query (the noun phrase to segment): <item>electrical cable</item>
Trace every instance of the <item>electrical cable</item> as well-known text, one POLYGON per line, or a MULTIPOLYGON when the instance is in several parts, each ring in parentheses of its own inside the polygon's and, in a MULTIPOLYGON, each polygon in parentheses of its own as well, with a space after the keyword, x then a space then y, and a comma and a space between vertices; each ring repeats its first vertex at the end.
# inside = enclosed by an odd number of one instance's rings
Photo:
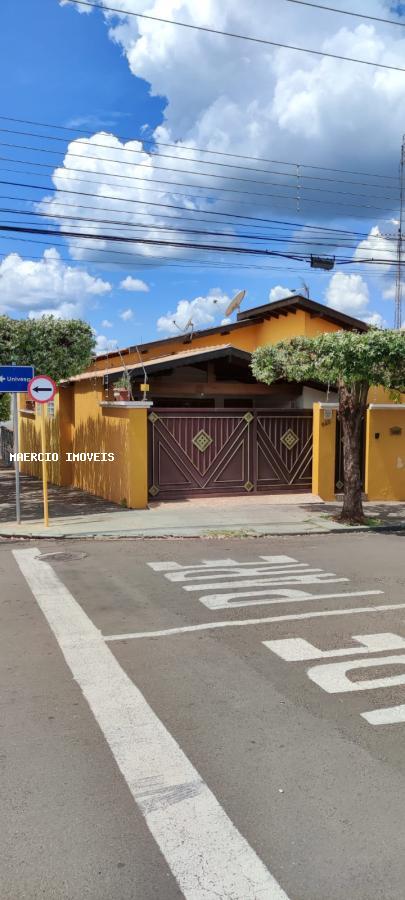
MULTIPOLYGON (((269 174, 281 177, 297 179, 297 168, 299 171, 299 182, 306 180, 328 182, 336 184, 349 184, 355 186, 390 189, 389 185, 332 178, 302 173, 303 163, 273 163, 280 165, 290 165, 296 171, 288 172, 283 172, 210 161, 157 153, 151 151, 121 147, 115 148, 116 153, 129 152, 133 154, 142 154, 152 158, 161 159, 174 159, 180 162, 184 161, 219 167, 236 168, 242 171, 269 174)), ((119 164, 120 160, 112 157, 79 153, 75 153, 66 147, 64 139, 33 133, 0 128, 0 133, 11 133, 15 135, 30 136, 40 139, 49 140, 58 140, 64 143, 64 150, 55 150, 48 147, 34 147, 30 145, 0 141, 0 146, 12 149, 18 149, 59 156, 66 156, 95 161, 110 162, 119 164)), ((218 178, 264 184, 273 184, 273 182, 242 178, 238 176, 230 176, 214 175, 208 172, 198 172, 153 164, 154 169, 173 172, 180 172, 189 175, 199 175, 218 178)), ((82 144, 88 148, 94 147, 114 149, 112 145, 106 145, 87 141, 73 140, 73 144, 82 144)), ((123 159, 123 165, 132 165, 150 169, 149 163, 127 162, 123 159)), ((370 176, 370 177, 391 178, 391 176, 370 176)), ((65 163, 55 166, 64 167, 65 163)), ((39 166, 47 164, 34 163, 39 166)), ((132 176, 120 176, 128 178, 132 176)), ((1 157, 5 159, 11 158, 1 157)))
MULTIPOLYGON (((64 221, 72 221, 76 223, 86 222, 95 228, 100 224, 113 226, 115 230, 141 228, 149 232, 161 231, 167 232, 214 236, 224 238, 237 239, 241 238, 249 240, 288 244, 306 245, 312 247, 331 249, 338 247, 357 250, 357 243, 349 242, 347 238, 340 242, 331 239, 319 238, 308 240, 302 238, 268 235, 253 235, 240 232, 232 232, 214 231, 203 229, 187 229, 179 227, 169 227, 158 225, 150 225, 143 223, 135 223, 119 222, 110 219, 90 218, 79 216, 69 216, 65 214, 54 214, 48 215, 35 211, 17 210, 6 208, 0 208, 0 212, 4 212, 8 214, 35 217, 46 219, 60 219, 64 221)), ((20 223, 20 224, 31 225, 36 223, 28 222, 20 223)))
MULTIPOLYGON (((290 196, 260 192, 237 191, 225 188, 220 190, 232 194, 236 193, 253 197, 257 196, 261 198, 269 197, 279 202, 291 202, 296 203, 297 198, 293 195, 290 196)), ((393 209, 393 205, 389 203, 382 206, 377 206, 373 204, 363 204, 359 203, 345 204, 339 201, 333 201, 333 205, 342 207, 346 210, 365 209, 388 212, 393 209)), ((83 196, 98 196, 103 199, 132 203, 146 202, 129 198, 124 199, 116 196, 110 196, 103 194, 93 194, 85 192, 52 187, 58 193, 65 193, 83 196)), ((17 187, 23 187, 34 190, 47 191, 47 186, 36 185, 4 180, 0 179, 1 184, 17 187)), ((207 195, 197 195, 174 191, 175 196, 182 196, 197 200, 213 200, 217 201, 224 198, 207 195)), ((312 203, 331 206, 332 200, 322 200, 315 198, 300 197, 301 203, 312 203)), ((252 206, 247 201, 227 199, 227 203, 239 206, 252 206)), ((153 193, 169 193, 156 188, 148 188, 142 187, 142 192, 153 193)), ((154 179, 156 183, 177 185, 175 182, 167 182, 154 179)), ((80 183, 81 179, 75 178, 69 178, 65 176, 67 181, 75 181, 80 183)), ((369 216, 359 216, 356 212, 354 216, 369 218, 369 216)), ((38 172, 32 174, 40 177, 38 172)))
MULTIPOLYGON (((62 237, 74 237, 83 240, 96 240, 110 242, 136 244, 151 246, 166 246, 175 249, 189 249, 194 250, 227 253, 242 255, 254 255, 284 258, 301 261, 309 258, 310 254, 300 254, 284 253, 280 251, 246 247, 230 247, 226 245, 193 243, 189 242, 180 242, 114 235, 108 234, 95 234, 80 232, 64 231, 62 237)), ((20 234, 51 235, 61 236, 61 232, 50 228, 46 229, 0 224, 0 232, 20 234)), ((381 264, 393 264, 392 258, 388 260, 369 258, 358 260, 362 263, 381 264)), ((342 257, 335 259, 342 264, 346 263, 351 264, 355 261, 351 258, 342 257)))
POLYGON ((397 66, 393 66, 368 60, 364 60, 357 58, 344 56, 314 49, 300 47, 293 45, 272 41, 268 39, 254 37, 193 24, 137 12, 130 11, 108 6, 98 3, 91 3, 86 0, 66 0, 67 3, 73 3, 90 8, 99 9, 105 12, 111 12, 116 13, 124 17, 131 16, 161 23, 169 24, 194 30, 247 41, 259 44, 301 52, 313 55, 335 59, 394 71, 405 72, 405 68, 397 66))
MULTIPOLYGON (((213 155, 218 155, 228 158, 233 158, 251 161, 290 166, 317 170, 337 172, 337 173, 389 179, 398 182, 398 176, 391 176, 380 173, 374 173, 314 165, 302 163, 281 161, 265 158, 233 153, 220 150, 213 150, 205 148, 200 148, 177 143, 162 142, 155 139, 146 139, 143 135, 134 139, 144 144, 150 144, 154 146, 161 146, 213 155)), ((10 121, 18 124, 31 125, 48 129, 52 128, 87 135, 87 140, 73 139, 77 143, 87 144, 92 137, 88 130, 60 125, 53 123, 47 123, 0 115, 0 121, 10 121)), ((23 132, 10 129, 0 129, 5 132, 27 136, 38 136, 30 132, 23 132)), ((64 139, 58 136, 37 135, 41 138, 65 143, 64 139)), ((117 139, 126 142, 134 141, 133 136, 116 135, 117 139)), ((97 145, 92 140, 92 146, 99 146, 105 148, 117 149, 113 145, 103 144, 97 145)), ((129 148, 121 147, 121 152, 135 152, 129 148)))
MULTIPOLYGON (((153 171, 157 170, 165 172, 179 172, 190 177, 200 176, 222 180, 274 186, 284 188, 289 188, 295 191, 294 198, 297 196, 296 184, 299 180, 299 191, 323 192, 353 197, 366 198, 368 194, 355 194, 351 192, 338 190, 321 186, 306 186, 301 183, 301 177, 293 173, 274 173, 285 178, 294 179, 295 183, 291 184, 286 184, 270 181, 263 181, 259 179, 248 179, 237 176, 226 176, 196 171, 192 171, 170 167, 153 165, 153 171)), ((50 169, 54 172, 58 169, 80 173, 86 175, 104 175, 108 178, 121 178, 132 181, 141 181, 174 184, 178 184, 185 187, 198 187, 211 190, 227 190, 223 188, 216 188, 210 185, 189 185, 185 182, 159 181, 157 179, 111 172, 103 170, 92 171, 67 165, 65 161, 60 165, 49 163, 36 162, 32 160, 22 160, 0 155, 0 160, 22 165, 32 165, 42 168, 50 169)), ((388 186, 361 182, 346 182, 341 180, 323 179, 329 183, 348 184, 356 186, 389 190, 388 186)), ((83 160, 109 161, 117 165, 120 161, 109 158, 70 153, 66 155, 77 157, 83 160)), ((50 150, 5 143, 0 141, 0 145, 16 149, 21 149, 45 153, 59 152, 50 150)), ((124 165, 133 165, 137 168, 145 168, 151 171, 149 163, 136 163, 124 163, 124 165)), ((376 195, 378 199, 387 199, 387 195, 376 195)), ((106 182, 97 180, 93 183, 102 184, 106 182)), ((395 198, 399 196, 396 191, 395 198)), ((315 178, 311 180, 319 180, 315 178)))
MULTIPOLYGON (((263 225, 248 224, 245 220, 263 223, 269 227, 273 224, 286 228, 290 227, 306 229, 317 232, 327 232, 333 234, 353 235, 357 237, 369 238, 369 233, 355 230, 340 229, 329 226, 323 226, 284 220, 273 219, 207 210, 198 210, 201 214, 212 215, 220 215, 233 220, 228 224, 240 227, 240 223, 234 221, 234 219, 242 220, 243 227, 259 228, 263 225)), ((121 212, 133 216, 147 215, 154 216, 155 212, 138 212, 134 210, 120 210, 114 207, 99 207, 75 203, 70 204, 52 199, 48 205, 65 207, 75 209, 82 209, 99 210, 109 212, 121 212)), ((208 224, 220 224, 225 225, 228 223, 211 219, 207 220, 178 216, 166 215, 158 212, 159 218, 163 218, 204 222, 208 224)), ((146 206, 154 206, 185 211, 192 211, 188 208, 169 204, 161 204, 148 201, 134 201, 146 206)), ((32 199, 2 194, 0 199, 13 201, 17 200, 32 203, 32 199)), ((44 199, 40 203, 47 205, 48 201, 44 199)), ((87 196, 96 197, 100 195, 90 194, 87 196)), ((392 237, 383 233, 382 236, 392 237)), ((119 202, 127 202, 123 200, 119 202)))
POLYGON ((364 13, 359 13, 354 11, 344 10, 328 6, 326 6, 306 0, 287 0, 287 2, 291 2, 296 4, 336 13, 339 13, 345 15, 369 20, 402 27, 405 27, 405 22, 374 16, 364 13))

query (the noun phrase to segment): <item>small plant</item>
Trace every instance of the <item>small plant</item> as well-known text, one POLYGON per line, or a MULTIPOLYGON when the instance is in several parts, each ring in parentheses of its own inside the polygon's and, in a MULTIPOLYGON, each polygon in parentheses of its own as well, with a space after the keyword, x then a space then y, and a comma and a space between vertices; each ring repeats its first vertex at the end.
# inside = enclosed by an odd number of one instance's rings
POLYGON ((129 377, 126 372, 114 385, 114 396, 116 400, 128 400, 132 399, 132 395, 131 384, 129 377))

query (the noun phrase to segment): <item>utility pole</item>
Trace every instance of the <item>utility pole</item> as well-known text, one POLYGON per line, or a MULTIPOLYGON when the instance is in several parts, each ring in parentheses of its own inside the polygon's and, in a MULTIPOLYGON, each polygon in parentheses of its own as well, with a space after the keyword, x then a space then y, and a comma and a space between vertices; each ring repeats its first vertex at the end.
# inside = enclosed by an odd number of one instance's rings
POLYGON ((402 251, 403 229, 403 212, 404 190, 404 171, 405 149, 405 135, 402 139, 400 165, 399 169, 400 187, 400 197, 399 220, 397 248, 397 266, 395 292, 395 307, 394 328, 397 330, 401 329, 402 323, 402 251))

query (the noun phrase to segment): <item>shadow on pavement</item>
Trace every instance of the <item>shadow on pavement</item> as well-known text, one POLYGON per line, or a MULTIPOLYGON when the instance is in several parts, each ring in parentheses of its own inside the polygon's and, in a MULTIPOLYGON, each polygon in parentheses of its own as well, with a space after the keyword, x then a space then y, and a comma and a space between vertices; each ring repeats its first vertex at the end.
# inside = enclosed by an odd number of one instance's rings
MULTIPOLYGON (((368 501, 364 501, 363 506, 366 517, 371 520, 375 520, 374 524, 398 526, 405 526, 405 503, 398 502, 368 501)), ((302 503, 301 508, 311 514, 317 514, 327 518, 337 515, 342 507, 342 502, 323 502, 318 504, 314 503, 308 504, 302 503)))
MULTIPOLYGON (((118 505, 74 488, 56 486, 49 483, 48 487, 50 519, 101 514, 108 512, 124 511, 118 505)), ((35 478, 28 476, 21 476, 21 511, 23 521, 31 521, 41 519, 43 515, 43 505, 42 482, 35 478)), ((15 481, 13 468, 0 468, 0 523, 11 523, 15 521, 15 481)))

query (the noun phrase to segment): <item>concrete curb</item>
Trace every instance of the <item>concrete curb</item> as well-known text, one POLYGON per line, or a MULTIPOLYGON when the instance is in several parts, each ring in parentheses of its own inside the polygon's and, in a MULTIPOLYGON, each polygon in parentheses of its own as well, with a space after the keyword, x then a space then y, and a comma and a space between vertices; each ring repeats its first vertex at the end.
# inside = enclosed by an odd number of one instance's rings
POLYGON ((42 533, 0 533, 0 541, 13 540, 90 540, 193 540, 202 538, 215 540, 252 539, 271 537, 289 537, 340 534, 367 533, 390 533, 405 532, 405 525, 388 525, 386 526, 353 526, 307 530, 271 531, 257 531, 239 528, 228 528, 213 530, 196 529, 194 534, 189 533, 157 530, 154 534, 139 531, 131 533, 97 532, 53 534, 42 533))

